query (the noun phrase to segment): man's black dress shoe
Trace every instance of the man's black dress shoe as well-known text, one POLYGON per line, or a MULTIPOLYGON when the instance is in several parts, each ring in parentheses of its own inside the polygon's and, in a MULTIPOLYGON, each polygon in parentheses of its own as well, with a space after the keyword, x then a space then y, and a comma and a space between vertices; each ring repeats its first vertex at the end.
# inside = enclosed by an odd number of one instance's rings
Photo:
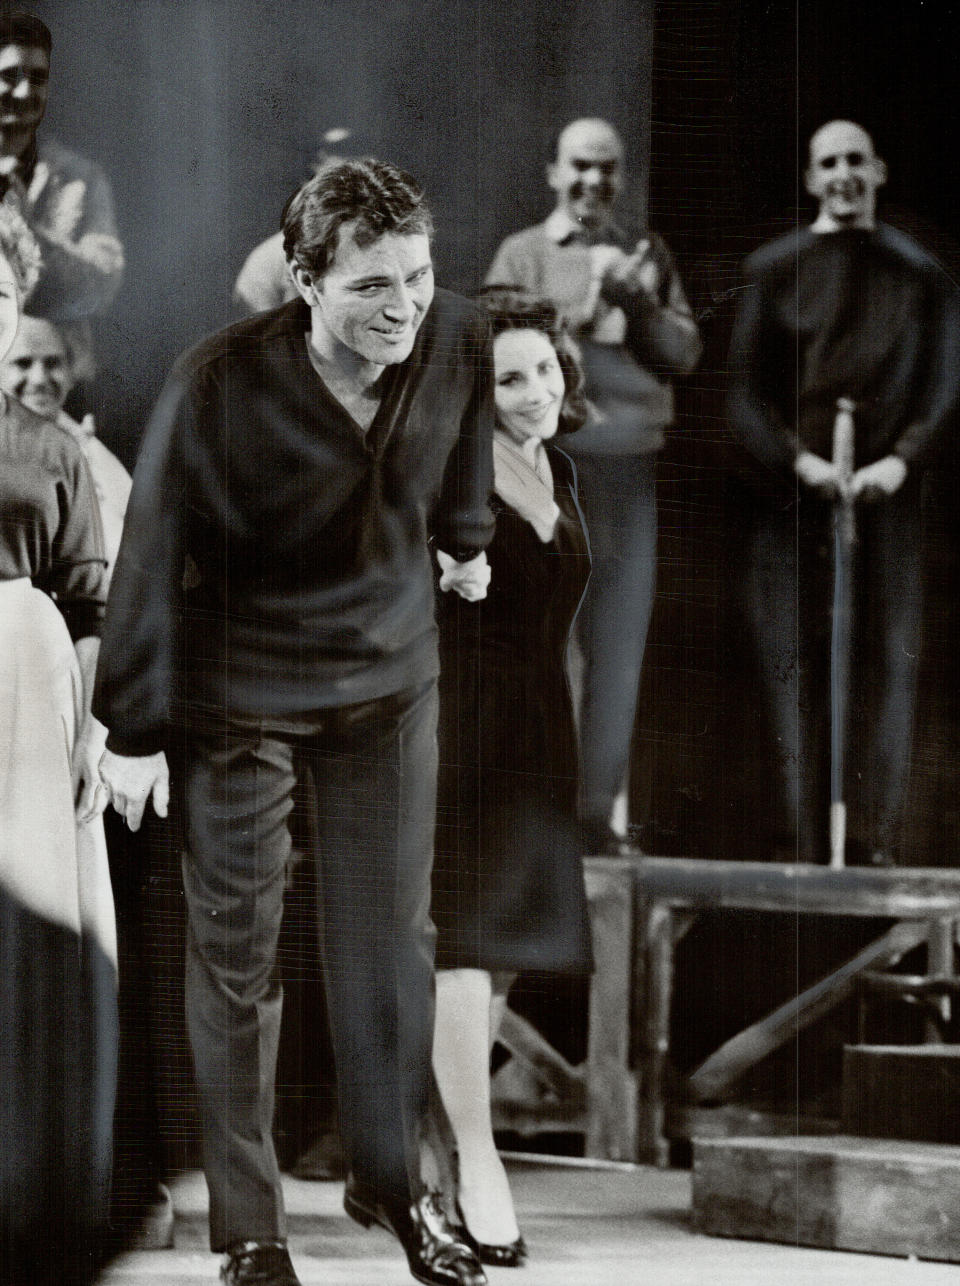
POLYGON ((528 1248, 522 1235, 512 1242, 505 1244, 489 1244, 480 1242, 471 1234, 458 1202, 456 1210, 459 1223, 453 1226, 455 1234, 473 1250, 482 1264, 498 1267, 511 1268, 521 1267, 528 1259, 528 1248))
POLYGON ((475 1252, 457 1237, 432 1197, 426 1194, 408 1207, 386 1206, 371 1192, 363 1188, 350 1177, 345 1185, 344 1208, 347 1214, 364 1228, 375 1223, 396 1236, 405 1251, 411 1273, 416 1280, 428 1286, 486 1286, 486 1278, 475 1252))
POLYGON ((286 1245, 279 1243, 266 1243, 250 1241, 240 1243, 227 1253, 220 1270, 220 1279, 224 1286, 301 1286, 292 1264, 286 1245))

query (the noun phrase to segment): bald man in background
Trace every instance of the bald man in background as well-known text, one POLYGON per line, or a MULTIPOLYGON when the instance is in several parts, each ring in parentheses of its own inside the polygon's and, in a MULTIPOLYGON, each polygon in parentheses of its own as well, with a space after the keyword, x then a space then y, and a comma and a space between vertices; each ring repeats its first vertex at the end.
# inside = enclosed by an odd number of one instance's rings
POLYGON ((748 569, 743 585, 759 650, 761 679, 775 728, 787 825, 778 842, 784 857, 823 862, 828 842, 829 676, 834 504, 846 486, 833 458, 833 431, 839 398, 853 401, 855 459, 849 493, 856 504, 854 640, 848 770, 844 796, 852 805, 853 830, 847 860, 887 866, 895 861, 908 777, 921 625, 921 485, 924 471, 956 413, 960 351, 958 293, 940 265, 910 237, 876 220, 876 195, 887 176, 869 133, 853 121, 833 120, 812 135, 804 185, 819 207, 813 224, 766 245, 748 259, 732 345, 729 416, 732 428, 765 471, 750 520, 748 569))
POLYGON ((580 723, 584 844, 588 852, 617 854, 627 850, 625 792, 642 662, 654 595, 657 534, 655 467, 666 429, 673 423, 672 377, 692 371, 702 352, 698 332, 670 252, 662 238, 649 229, 623 227, 614 219, 614 206, 623 184, 624 149, 617 131, 605 120, 584 117, 568 124, 558 136, 556 154, 546 170, 557 205, 546 221, 508 237, 498 250, 486 278, 488 284, 510 284, 550 301, 565 318, 581 350, 592 417, 582 429, 565 439, 564 446, 575 458, 593 560, 591 577, 578 623, 583 665, 580 723))

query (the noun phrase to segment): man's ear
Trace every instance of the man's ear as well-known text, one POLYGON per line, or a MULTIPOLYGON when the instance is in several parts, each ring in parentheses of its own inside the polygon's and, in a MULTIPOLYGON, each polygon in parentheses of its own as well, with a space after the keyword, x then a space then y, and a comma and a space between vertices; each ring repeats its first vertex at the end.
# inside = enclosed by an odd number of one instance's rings
POLYGON ((298 293, 308 305, 312 305, 315 301, 316 288, 313 275, 296 261, 287 260, 287 265, 289 274, 298 293))
POLYGON ((878 187, 886 184, 888 173, 886 164, 884 160, 878 156, 875 156, 873 162, 878 187))
POLYGON ((559 190, 556 175, 557 165, 555 161, 547 163, 545 170, 546 178, 549 188, 555 192, 559 190))

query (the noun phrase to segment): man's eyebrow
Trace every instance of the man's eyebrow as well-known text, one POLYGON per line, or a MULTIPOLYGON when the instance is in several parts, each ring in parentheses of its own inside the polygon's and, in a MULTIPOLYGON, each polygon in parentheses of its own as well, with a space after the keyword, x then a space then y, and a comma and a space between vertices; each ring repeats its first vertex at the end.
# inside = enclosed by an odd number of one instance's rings
MULTIPOLYGON (((387 283, 393 279, 389 274, 378 273, 365 276, 360 276, 350 279, 349 285, 353 287, 371 284, 378 284, 387 283)), ((404 275, 404 280, 417 275, 432 267, 432 260, 427 260, 426 262, 412 269, 404 275)))

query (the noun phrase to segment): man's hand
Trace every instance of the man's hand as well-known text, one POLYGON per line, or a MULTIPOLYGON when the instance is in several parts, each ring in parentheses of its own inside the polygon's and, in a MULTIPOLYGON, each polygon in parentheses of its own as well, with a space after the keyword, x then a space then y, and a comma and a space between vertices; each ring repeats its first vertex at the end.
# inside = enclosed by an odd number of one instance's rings
POLYGON ((853 496, 868 501, 878 500, 892 495, 900 488, 907 476, 907 466, 900 456, 891 454, 859 469, 853 475, 851 490, 853 496))
POLYGON ((152 796, 154 810, 158 817, 166 818, 169 800, 169 772, 164 752, 159 752, 150 756, 121 756, 106 749, 100 761, 100 774, 115 810, 123 816, 132 832, 139 829, 148 797, 152 796))
POLYGON ((109 801, 107 789, 100 778, 99 763, 104 752, 107 730, 92 714, 88 714, 75 744, 72 759, 73 778, 76 785, 76 798, 75 811, 77 820, 82 823, 89 822, 103 813, 109 801))
POLYGON ((484 551, 471 560, 461 563, 438 548, 437 559, 442 572, 439 583, 441 591, 445 592, 451 589, 468 601, 477 601, 485 598, 491 577, 491 571, 484 551))
POLYGON ((838 469, 829 461, 809 451, 801 451, 797 456, 794 463, 794 469, 801 482, 827 499, 838 499, 841 494, 841 482, 838 469))

